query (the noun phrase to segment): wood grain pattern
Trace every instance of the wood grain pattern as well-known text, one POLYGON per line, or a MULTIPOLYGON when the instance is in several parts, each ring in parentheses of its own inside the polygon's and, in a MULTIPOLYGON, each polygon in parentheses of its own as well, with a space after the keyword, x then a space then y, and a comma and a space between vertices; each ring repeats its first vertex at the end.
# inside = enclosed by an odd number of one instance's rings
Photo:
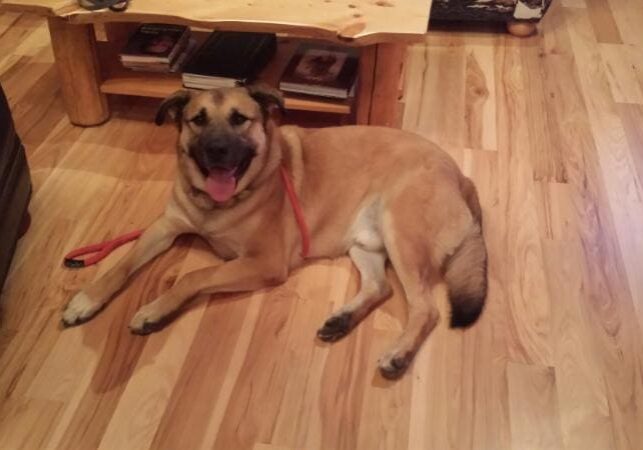
POLYGON ((622 44, 622 39, 620 34, 620 30, 615 21, 609 2, 598 0, 585 0, 590 18, 597 41, 601 43, 607 43, 622 44))
MULTIPOLYGON (((143 271, 99 317, 80 328, 60 330, 59 309, 80 286, 112 266, 124 254, 121 248, 97 267, 72 272, 61 267, 60 258, 68 249, 148 225, 164 206, 174 176, 174 129, 151 124, 157 102, 149 99, 117 97, 111 100, 112 120, 100 128, 74 128, 66 118, 44 19, 12 13, 0 14, 0 76, 26 147, 33 177, 32 228, 20 244, 0 300, 0 449, 243 449, 252 450, 491 449, 638 450, 643 447, 643 245, 643 106, 640 101, 643 54, 637 1, 576 1, 555 2, 536 36, 519 40, 502 34, 442 30, 429 33, 424 43, 410 48, 405 71, 403 127, 442 144, 477 185, 483 209, 489 260, 489 299, 479 323, 467 330, 453 330, 440 322, 403 379, 391 383, 376 374, 376 358, 400 330, 407 316, 395 275, 390 273, 394 296, 345 339, 332 345, 317 343, 314 332, 326 317, 355 295, 359 276, 348 259, 315 262, 295 273, 285 285, 251 294, 199 298, 163 332, 144 338, 129 335, 126 326, 137 306, 154 298, 190 270, 216 262, 200 239, 187 237, 143 271), (598 31, 596 17, 612 16, 613 27, 598 31)), ((448 317, 448 304, 438 304, 443 317, 448 317)))
POLYGON ((640 30, 640 24, 643 23, 643 11, 638 0, 607 0, 613 15, 614 19, 618 27, 619 33, 622 37, 623 42, 628 44, 643 45, 643 36, 640 30))
POLYGON ((509 363, 507 367, 507 374, 511 423, 512 447, 527 449, 562 449, 563 445, 558 414, 557 389, 556 380, 553 367, 528 366, 516 363, 509 363))
POLYGON ((375 66, 372 84, 372 94, 370 105, 369 124, 379 126, 398 127, 398 109, 400 80, 403 72, 403 68, 406 51, 406 45, 395 43, 381 43, 376 45, 375 66))

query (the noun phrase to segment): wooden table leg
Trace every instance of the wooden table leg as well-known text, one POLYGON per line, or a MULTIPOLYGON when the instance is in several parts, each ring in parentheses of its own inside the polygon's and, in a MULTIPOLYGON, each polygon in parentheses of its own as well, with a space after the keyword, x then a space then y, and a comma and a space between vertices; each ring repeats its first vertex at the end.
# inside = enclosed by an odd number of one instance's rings
POLYGON ((363 124, 398 127, 398 113, 399 85, 403 67, 406 49, 406 44, 398 44, 384 43, 363 48, 360 60, 358 103, 356 109, 356 120, 358 124, 363 124))
POLYGON ((96 49, 96 42, 93 25, 76 25, 57 17, 49 17, 48 22, 55 59, 59 74, 62 94, 69 119, 73 124, 81 126, 93 126, 102 124, 109 119, 109 111, 106 96, 100 91, 101 75, 96 49))

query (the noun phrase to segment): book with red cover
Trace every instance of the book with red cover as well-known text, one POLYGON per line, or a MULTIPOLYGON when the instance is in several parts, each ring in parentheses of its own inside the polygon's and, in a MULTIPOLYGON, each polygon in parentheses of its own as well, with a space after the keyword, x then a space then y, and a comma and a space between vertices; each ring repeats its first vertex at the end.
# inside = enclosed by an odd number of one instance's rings
POLYGON ((312 95, 344 99, 349 97, 357 76, 358 62, 358 51, 354 48, 302 42, 288 64, 281 78, 279 87, 282 91, 312 95))

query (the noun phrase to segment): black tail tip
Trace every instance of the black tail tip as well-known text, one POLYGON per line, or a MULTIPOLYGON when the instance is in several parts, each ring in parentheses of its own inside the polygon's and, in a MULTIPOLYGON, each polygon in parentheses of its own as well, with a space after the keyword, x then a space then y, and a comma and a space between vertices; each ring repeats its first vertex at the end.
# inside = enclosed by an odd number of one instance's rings
POLYGON ((470 298, 466 299, 455 299, 451 302, 452 306, 450 325, 451 328, 466 328, 472 325, 477 321, 481 314, 484 306, 484 297, 474 299, 470 298))

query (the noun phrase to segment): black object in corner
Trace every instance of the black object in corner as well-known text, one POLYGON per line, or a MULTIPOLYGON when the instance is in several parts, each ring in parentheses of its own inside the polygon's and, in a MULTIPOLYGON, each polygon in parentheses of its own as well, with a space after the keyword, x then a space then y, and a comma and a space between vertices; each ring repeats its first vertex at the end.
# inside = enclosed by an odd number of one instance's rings
POLYGON ((0 289, 4 283, 15 249, 17 241, 28 225, 28 213, 27 208, 31 192, 31 181, 23 145, 16 133, 6 97, 0 85, 0 289))

